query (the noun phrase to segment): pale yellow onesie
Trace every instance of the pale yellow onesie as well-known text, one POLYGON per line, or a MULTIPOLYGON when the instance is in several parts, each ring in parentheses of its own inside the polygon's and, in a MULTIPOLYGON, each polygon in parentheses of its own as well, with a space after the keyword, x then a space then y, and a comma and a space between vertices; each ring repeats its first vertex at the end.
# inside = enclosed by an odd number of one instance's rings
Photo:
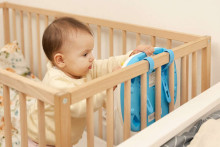
MULTIPOLYGON (((52 66, 50 62, 47 65, 47 72, 42 82, 47 85, 55 88, 62 89, 66 90, 68 88, 72 88, 87 82, 91 80, 106 74, 113 71, 111 70, 116 67, 121 65, 129 56, 131 52, 126 55, 118 56, 103 60, 95 60, 92 68, 86 76, 79 79, 74 79, 69 77, 65 73, 53 66, 52 66)), ((71 141, 72 145, 76 144, 80 139, 85 128, 86 122, 86 100, 83 100, 75 104, 71 105, 71 117, 72 115, 71 122, 71 141)), ((45 117, 46 139, 46 145, 55 145, 55 131, 54 110, 54 106, 49 104, 45 104, 45 117)), ((34 104, 30 109, 28 115, 28 134, 29 138, 38 143, 38 123, 37 104, 34 104)), ((105 92, 103 92, 98 94, 93 97, 94 103, 94 109, 96 110, 102 106, 106 97, 105 92)))

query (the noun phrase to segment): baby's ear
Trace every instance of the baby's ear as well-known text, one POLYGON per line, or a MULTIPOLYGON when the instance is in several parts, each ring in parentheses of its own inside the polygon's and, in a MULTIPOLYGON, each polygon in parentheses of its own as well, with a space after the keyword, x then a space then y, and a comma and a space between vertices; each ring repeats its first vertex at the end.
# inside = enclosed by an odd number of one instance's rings
POLYGON ((56 53, 54 56, 54 62, 56 65, 57 66, 60 68, 63 68, 65 66, 64 59, 64 55, 60 53, 56 53))

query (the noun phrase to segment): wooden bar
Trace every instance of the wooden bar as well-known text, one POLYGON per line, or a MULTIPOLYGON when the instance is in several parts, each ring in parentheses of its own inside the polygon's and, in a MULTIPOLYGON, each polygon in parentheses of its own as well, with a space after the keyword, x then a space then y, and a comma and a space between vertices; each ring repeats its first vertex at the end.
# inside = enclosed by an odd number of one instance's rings
POLYGON ((122 49, 123 47, 123 54, 126 54, 127 50, 127 44, 126 46, 127 39, 126 35, 127 37, 127 33, 124 29, 122 32, 123 44, 122 49))
POLYGON ((3 19, 4 33, 4 44, 6 44, 10 42, 10 33, 9 18, 9 9, 7 8, 3 8, 3 19))
POLYGON ((21 139, 21 146, 24 147, 28 147, 28 142, 27 127, 27 115, 26 100, 26 96, 25 94, 20 92, 19 95, 20 111, 20 123, 21 139))
POLYGON ((44 106, 44 102, 40 100, 37 101, 38 109, 38 127, 39 135, 38 133, 39 143, 39 147, 45 147, 46 145, 46 140, 45 136, 46 138, 45 132, 46 134, 45 129, 45 113, 44 106))
POLYGON ((100 138, 103 139, 103 127, 102 120, 103 118, 102 111, 103 113, 102 108, 99 108, 98 113, 98 129, 99 133, 98 133, 100 138))
POLYGON ((97 27, 97 55, 98 59, 101 59, 101 27, 99 24, 97 27))
MULTIPOLYGON (((169 67, 169 90, 171 98, 171 101, 169 105, 169 112, 172 112, 174 109, 174 60, 169 67)), ((172 47, 172 41, 171 39, 167 39, 167 47, 166 45, 167 49, 171 49, 172 47)))
POLYGON ((113 56, 113 28, 109 28, 109 57, 113 56))
POLYGON ((134 25, 125 23, 118 22, 94 18, 66 13, 55 11, 48 10, 37 8, 27 6, 23 6, 16 4, 9 3, 5 3, 5 6, 14 9, 21 10, 34 13, 38 13, 44 15, 60 17, 62 16, 73 17, 81 21, 91 24, 101 25, 102 26, 117 29, 122 30, 126 30, 129 32, 140 33, 140 32, 145 35, 156 36, 162 38, 167 38, 183 42, 187 42, 199 39, 201 36, 177 32, 164 30, 155 28, 142 26, 138 25, 134 25))
POLYGON ((114 103, 113 92, 113 88, 111 88, 107 90, 107 106, 106 104, 107 110, 107 147, 113 147, 114 143, 114 119, 113 121, 114 117, 114 103))
POLYGON ((161 67, 158 67, 156 70, 156 77, 155 92, 155 99, 156 97, 155 104, 155 121, 159 120, 161 117, 161 67))
POLYGON ((167 39, 167 43, 166 47, 167 49, 171 49, 172 47, 172 40, 171 39, 167 39))
POLYGON ((193 99, 197 94, 197 52, 193 52, 192 55, 192 86, 191 95, 193 99))
POLYGON ((140 45, 141 38, 141 34, 140 33, 136 33, 136 46, 140 45))
POLYGON ((56 143, 56 147, 70 147, 71 145, 71 116, 70 107, 71 101, 70 94, 66 93, 59 93, 54 97, 55 101, 55 127, 56 143))
POLYGON ((141 75, 141 130, 142 130, 146 127, 147 121, 147 74, 145 73, 141 75))
POLYGON ((11 105, 10 100, 10 94, 9 87, 5 85, 3 85, 3 95, 4 111, 4 125, 5 125, 4 129, 5 141, 6 147, 11 147, 12 145, 12 139, 11 128, 12 130, 11 116, 10 103, 11 105))
POLYGON ((38 58, 38 78, 41 79, 42 79, 42 75, 41 60, 41 46, 40 31, 40 25, 39 18, 39 14, 36 14, 36 23, 37 29, 36 27, 37 31, 37 44, 38 58))
POLYGON ((12 19, 13 33, 13 40, 17 40, 16 26, 16 11, 14 8, 12 11, 12 19))
POLYGON ((17 91, 25 93, 25 94, 39 99, 48 103, 52 105, 54 104, 54 95, 60 91, 51 87, 46 86, 40 82, 37 82, 32 80, 5 70, 1 69, 0 70, 0 75, 1 83, 6 85, 17 90, 17 91))
POLYGON ((123 135, 123 140, 125 140, 129 138, 130 136, 130 118, 131 120, 130 115, 131 109, 130 111, 131 105, 131 81, 129 80, 125 82, 124 85, 124 120, 123 135))
POLYGON ((183 105, 186 101, 187 103, 186 94, 186 56, 185 56, 181 58, 181 92, 180 105, 183 105))
POLYGON ((33 49, 32 45, 33 47, 32 38, 32 16, 30 12, 28 14, 28 32, 29 46, 29 54, 30 66, 31 72, 34 72, 33 65, 34 67, 33 63, 34 65, 33 60, 33 49))
POLYGON ((46 14, 44 18, 46 19, 44 19, 45 25, 45 29, 48 25, 49 18, 46 14))
POLYGON ((24 28, 23 15, 23 11, 21 11, 19 12, 20 16, 20 31, 21 35, 20 33, 21 43, 21 49, 24 56, 25 56, 25 52, 24 43, 24 28))
POLYGON ((154 48, 156 45, 156 36, 151 36, 151 44, 154 48))
POLYGON ((187 55, 186 58, 186 102, 187 102, 189 98, 188 94, 189 96, 188 92, 189 86, 188 88, 189 83, 188 85, 189 77, 189 55, 187 55))
MULTIPOLYGON (((93 95, 111 87, 118 84, 131 79, 134 77, 139 76, 139 75, 147 72, 149 68, 149 66, 145 61, 141 61, 127 67, 109 74, 93 80, 86 83, 78 88, 77 87, 68 91, 70 92, 72 97, 71 102, 73 103, 77 102, 87 97, 89 97, 93 95), (98 85, 102 85, 95 88, 94 88, 94 84, 98 85), (89 89, 93 89, 94 90, 87 90, 89 89), (131 74, 126 74, 129 73, 131 74)), ((185 44, 179 46, 172 49, 175 55, 174 59, 179 59, 179 58, 191 53, 197 51, 206 46, 207 46, 207 37, 203 37, 195 41, 185 44)), ((153 66, 156 68, 169 62, 169 54, 165 53, 162 53, 152 57, 154 61, 155 65, 153 66)))
POLYGON ((86 115, 87 121, 86 119, 87 123, 87 147, 94 147, 94 116, 93 111, 94 113, 93 104, 93 97, 89 97, 91 98, 87 98, 86 102, 87 106, 86 108, 87 116, 86 115))
POLYGON ((169 69, 169 90, 171 98, 171 101, 169 105, 169 112, 172 112, 174 109, 174 62, 170 64, 169 69))
POLYGON ((211 41, 209 36, 207 43, 208 43, 207 46, 208 47, 203 48, 202 51, 201 66, 201 92, 202 92, 209 88, 210 86, 210 79, 211 59, 210 60, 211 54, 211 41))

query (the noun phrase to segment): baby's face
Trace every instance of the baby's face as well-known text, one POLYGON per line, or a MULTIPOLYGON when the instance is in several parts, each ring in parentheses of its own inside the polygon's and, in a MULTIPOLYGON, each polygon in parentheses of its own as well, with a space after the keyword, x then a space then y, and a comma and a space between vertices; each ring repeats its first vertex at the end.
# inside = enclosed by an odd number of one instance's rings
POLYGON ((94 41, 93 36, 92 36, 87 32, 81 30, 77 30, 77 33, 75 32, 71 34, 65 42, 61 50, 63 55, 64 55, 65 68, 63 70, 67 75, 73 78, 81 78, 81 77, 86 75, 92 67, 94 57, 92 53, 94 46, 94 41))

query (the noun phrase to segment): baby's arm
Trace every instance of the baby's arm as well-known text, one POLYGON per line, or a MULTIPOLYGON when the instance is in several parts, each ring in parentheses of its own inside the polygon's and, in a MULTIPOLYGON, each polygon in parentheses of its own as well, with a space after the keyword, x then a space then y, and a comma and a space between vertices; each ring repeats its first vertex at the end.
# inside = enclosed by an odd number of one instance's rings
POLYGON ((113 68, 114 69, 121 66, 123 62, 124 62, 132 55, 136 54, 140 52, 145 52, 147 56, 153 55, 154 49, 152 46, 148 45, 139 45, 134 50, 129 52, 125 55, 110 57, 109 59, 99 60, 95 60, 93 66, 92 72, 93 76, 93 78, 96 78, 107 74, 108 73, 113 72, 113 68))

